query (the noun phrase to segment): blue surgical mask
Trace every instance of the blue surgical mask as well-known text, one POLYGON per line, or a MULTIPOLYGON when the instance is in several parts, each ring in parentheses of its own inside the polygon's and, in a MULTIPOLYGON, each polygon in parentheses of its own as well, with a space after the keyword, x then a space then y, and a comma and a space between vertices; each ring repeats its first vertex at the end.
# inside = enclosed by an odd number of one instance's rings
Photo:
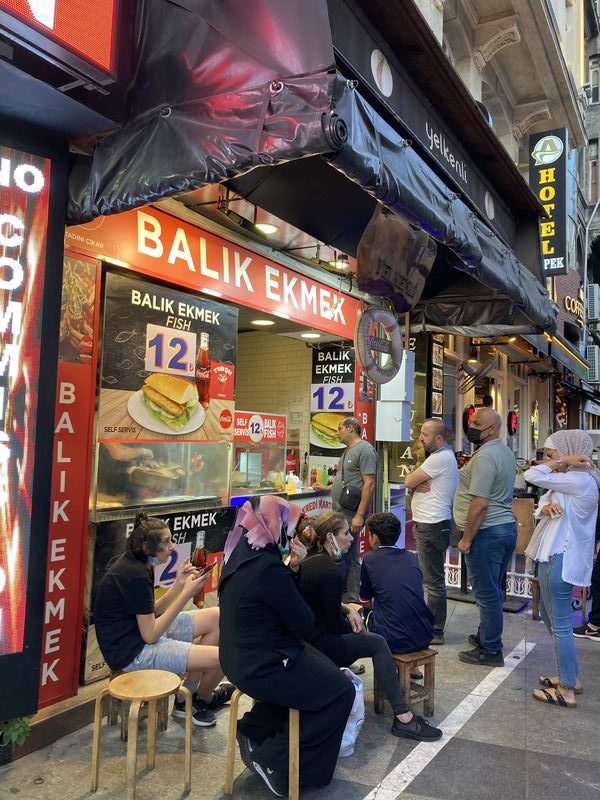
POLYGON ((148 562, 152 567, 156 567, 159 566, 159 562, 156 556, 149 556, 148 558, 148 562))
POLYGON ((278 547, 281 554, 284 556, 288 554, 290 550, 290 543, 289 538, 284 545, 280 542, 278 543, 278 547))

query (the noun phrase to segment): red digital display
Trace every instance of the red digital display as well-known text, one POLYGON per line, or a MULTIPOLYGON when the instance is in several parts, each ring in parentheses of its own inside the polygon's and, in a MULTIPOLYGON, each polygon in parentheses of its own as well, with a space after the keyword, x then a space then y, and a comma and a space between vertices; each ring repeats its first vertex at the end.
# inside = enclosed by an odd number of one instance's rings
POLYGON ((0 655, 22 652, 25 626, 25 616, 32 508, 32 490, 34 467, 41 325, 49 202, 50 171, 51 161, 0 145, 0 655))
POLYGON ((108 72, 112 71, 115 45, 115 19, 118 0, 0 0, 0 10, 5 9, 72 52, 108 72))

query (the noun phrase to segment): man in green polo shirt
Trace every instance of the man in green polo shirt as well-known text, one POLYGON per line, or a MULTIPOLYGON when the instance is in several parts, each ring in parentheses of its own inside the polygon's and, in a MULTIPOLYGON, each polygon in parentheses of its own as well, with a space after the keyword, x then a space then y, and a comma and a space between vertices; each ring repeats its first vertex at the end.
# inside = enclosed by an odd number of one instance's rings
POLYGON ((499 440, 502 419, 492 408, 484 407, 478 409, 473 416, 467 434, 470 441, 479 447, 471 459, 459 472, 459 486, 453 503, 453 515, 457 528, 463 535, 457 546, 465 556, 469 578, 480 613, 480 626, 477 634, 468 637, 473 649, 459 653, 459 659, 466 663, 490 666, 504 666, 502 648, 503 612, 501 581, 516 543, 516 524, 512 509, 512 501, 516 471, 515 459, 511 450, 499 440))

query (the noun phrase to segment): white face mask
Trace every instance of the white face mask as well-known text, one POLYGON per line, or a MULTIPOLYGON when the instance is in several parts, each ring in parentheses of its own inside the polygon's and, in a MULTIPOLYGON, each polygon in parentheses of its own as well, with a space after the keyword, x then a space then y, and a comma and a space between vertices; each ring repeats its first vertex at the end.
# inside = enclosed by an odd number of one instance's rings
POLYGON ((343 553, 336 540, 333 534, 329 534, 329 541, 332 548, 331 556, 334 561, 338 561, 343 557, 343 553))

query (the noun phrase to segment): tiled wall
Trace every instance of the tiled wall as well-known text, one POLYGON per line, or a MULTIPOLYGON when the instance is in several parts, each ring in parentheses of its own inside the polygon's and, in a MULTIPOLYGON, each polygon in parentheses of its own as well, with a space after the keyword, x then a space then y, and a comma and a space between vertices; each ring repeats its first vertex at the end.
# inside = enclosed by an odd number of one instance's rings
POLYGON ((304 342, 283 336, 259 331, 239 334, 236 373, 236 408, 246 410, 288 414, 288 428, 297 428, 300 432, 300 459, 302 464, 304 452, 308 451, 310 422, 310 398, 312 351, 304 342), (293 415, 299 415, 294 420, 293 415))

